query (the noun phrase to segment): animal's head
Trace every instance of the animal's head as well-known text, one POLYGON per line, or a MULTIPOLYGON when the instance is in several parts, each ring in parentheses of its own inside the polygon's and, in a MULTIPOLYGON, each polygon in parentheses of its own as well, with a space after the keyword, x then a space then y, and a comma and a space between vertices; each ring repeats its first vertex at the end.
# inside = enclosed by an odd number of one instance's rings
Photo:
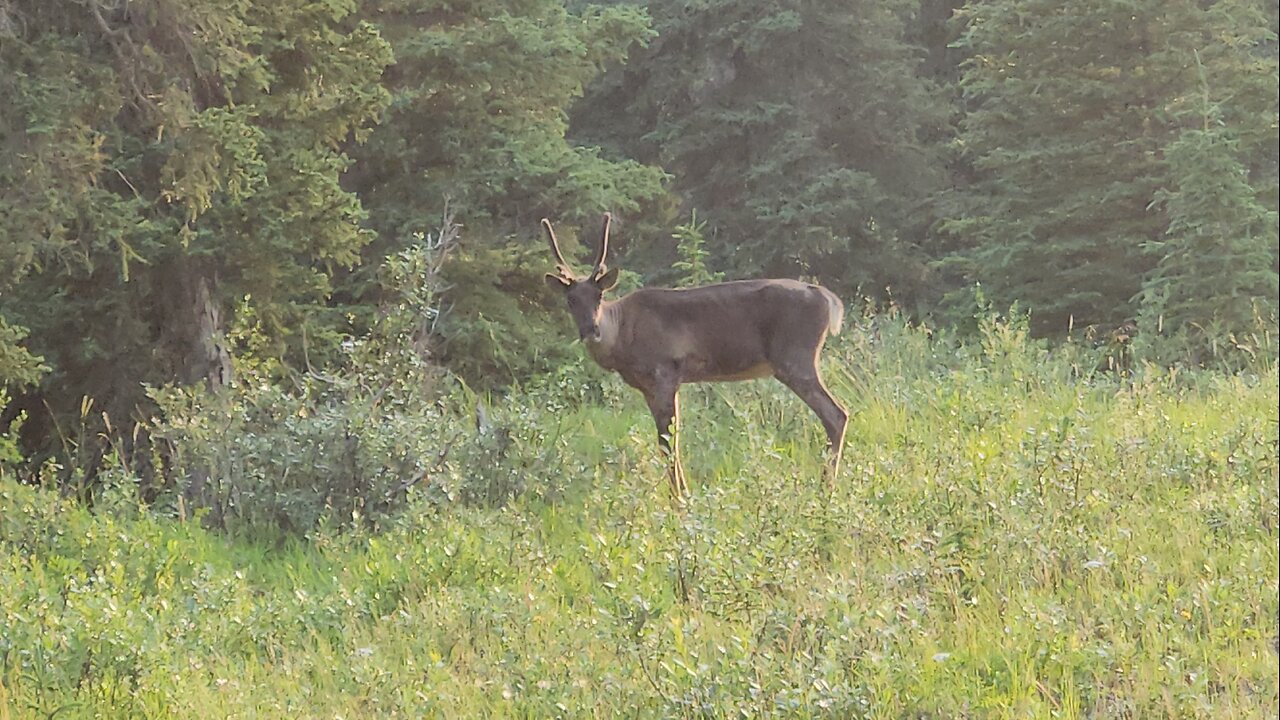
POLYGON ((608 270, 605 265, 611 216, 605 213, 602 231, 593 268, 587 276, 577 276, 562 257, 551 223, 546 219, 542 219, 542 226, 546 233, 557 264, 555 273, 548 273, 545 278, 548 285, 563 292, 570 313, 578 328, 582 340, 597 341, 601 339, 600 323, 604 293, 614 287, 617 281, 618 269, 608 270))

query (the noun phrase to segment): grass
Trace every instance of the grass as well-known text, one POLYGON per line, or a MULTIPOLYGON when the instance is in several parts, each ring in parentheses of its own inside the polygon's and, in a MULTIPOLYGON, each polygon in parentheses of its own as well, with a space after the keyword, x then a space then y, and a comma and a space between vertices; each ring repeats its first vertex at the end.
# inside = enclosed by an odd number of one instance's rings
MULTIPOLYGON (((1132 381, 1092 375, 1068 352, 1044 353, 1015 328, 989 324, 981 345, 961 347, 891 323, 866 323, 849 331, 827 354, 830 385, 853 409, 842 475, 832 491, 821 482, 820 429, 799 401, 769 383, 686 389, 684 442, 693 495, 683 513, 672 508, 641 401, 613 385, 608 406, 585 405, 556 416, 561 431, 546 435, 567 474, 553 490, 525 492, 502 506, 419 502, 378 532, 316 532, 305 538, 253 540, 211 532, 121 499, 89 509, 49 491, 0 479, 0 717, 417 717, 1264 718, 1278 715, 1277 375, 1176 377, 1149 368, 1132 381)), ((494 418, 542 412, 535 393, 494 418)))

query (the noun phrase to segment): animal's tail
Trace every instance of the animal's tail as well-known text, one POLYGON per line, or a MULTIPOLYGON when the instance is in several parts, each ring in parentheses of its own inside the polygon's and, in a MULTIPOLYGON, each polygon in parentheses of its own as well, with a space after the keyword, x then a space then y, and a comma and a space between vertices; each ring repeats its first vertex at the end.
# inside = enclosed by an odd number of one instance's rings
POLYGON ((833 336, 838 335, 842 327, 844 316, 844 307, 842 301, 832 292, 825 287, 815 286, 826 300, 828 307, 828 331, 833 336))

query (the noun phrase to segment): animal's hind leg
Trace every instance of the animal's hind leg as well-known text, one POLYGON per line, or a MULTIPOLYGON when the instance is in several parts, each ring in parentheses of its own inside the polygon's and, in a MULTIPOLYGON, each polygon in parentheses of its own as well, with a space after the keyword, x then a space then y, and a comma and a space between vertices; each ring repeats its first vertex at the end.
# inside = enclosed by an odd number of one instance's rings
POLYGON ((841 462, 844 438, 848 420, 848 413, 834 398, 821 380, 816 367, 798 368, 779 368, 775 377, 799 396, 816 414, 824 426, 829 442, 829 456, 826 467, 827 482, 833 484, 841 462))

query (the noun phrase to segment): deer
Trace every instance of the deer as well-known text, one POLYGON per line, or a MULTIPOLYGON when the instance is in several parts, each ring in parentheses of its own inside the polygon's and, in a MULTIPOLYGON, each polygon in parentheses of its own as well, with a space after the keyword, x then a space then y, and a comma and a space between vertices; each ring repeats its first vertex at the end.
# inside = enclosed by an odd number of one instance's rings
POLYGON ((556 263, 554 272, 544 276, 548 286, 563 293, 569 312, 590 357, 602 368, 614 372, 643 395, 656 425, 659 447, 666 457, 671 491, 679 503, 688 493, 688 484, 680 459, 679 433, 680 415, 678 393, 682 384, 747 380, 772 376, 796 394, 816 414, 826 433, 828 458, 823 471, 831 485, 839 471, 848 414, 824 384, 819 370, 820 354, 828 335, 840 333, 845 309, 840 299, 825 287, 789 279, 737 280, 681 289, 641 288, 613 301, 603 298, 617 284, 618 268, 607 268, 611 215, 606 213, 592 268, 586 276, 577 275, 561 253, 551 221, 541 221, 556 263))

